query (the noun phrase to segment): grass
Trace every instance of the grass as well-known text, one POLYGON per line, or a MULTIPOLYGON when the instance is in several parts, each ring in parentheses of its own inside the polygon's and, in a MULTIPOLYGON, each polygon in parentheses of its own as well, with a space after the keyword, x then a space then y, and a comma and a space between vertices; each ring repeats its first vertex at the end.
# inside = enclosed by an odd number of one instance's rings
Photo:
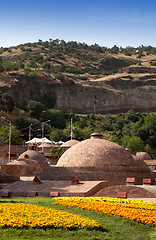
POLYGON ((78 239, 83 240, 81 239, 88 240, 128 240, 156 240, 156 233, 155 228, 135 222, 130 221, 120 217, 115 216, 105 215, 103 213, 91 211, 68 207, 56 205, 51 205, 52 202, 54 202, 54 199, 41 197, 37 197, 33 198, 20 198, 4 199, 0 199, 0 203, 9 202, 16 203, 18 202, 34 204, 39 206, 43 206, 69 212, 70 213, 81 215, 83 217, 87 217, 91 219, 95 220, 103 226, 104 231, 96 230, 87 230, 83 229, 79 230, 53 229, 49 229, 45 230, 39 229, 20 229, 6 228, 4 229, 0 228, 0 239, 7 240, 18 239, 22 240, 23 239, 36 239, 34 240, 43 239, 53 239, 66 240, 66 239, 70 240, 74 239, 74 240, 78 239))

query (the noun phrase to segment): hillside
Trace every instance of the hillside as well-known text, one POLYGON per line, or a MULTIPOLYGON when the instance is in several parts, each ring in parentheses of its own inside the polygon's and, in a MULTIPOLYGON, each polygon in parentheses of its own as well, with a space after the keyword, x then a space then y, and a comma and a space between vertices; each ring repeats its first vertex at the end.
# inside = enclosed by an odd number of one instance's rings
POLYGON ((0 49, 0 91, 9 93, 13 98, 16 104, 22 106, 26 104, 31 100, 40 100, 46 95, 50 96, 51 100, 50 106, 59 109, 64 109, 70 112, 81 113, 112 113, 125 112, 129 109, 145 112, 156 111, 156 49, 149 46, 147 47, 132 48, 128 47, 124 49, 115 46, 110 49, 98 46, 97 44, 89 46, 84 43, 69 42, 61 41, 57 39, 44 42, 40 40, 35 43, 29 43, 13 47, 0 49))

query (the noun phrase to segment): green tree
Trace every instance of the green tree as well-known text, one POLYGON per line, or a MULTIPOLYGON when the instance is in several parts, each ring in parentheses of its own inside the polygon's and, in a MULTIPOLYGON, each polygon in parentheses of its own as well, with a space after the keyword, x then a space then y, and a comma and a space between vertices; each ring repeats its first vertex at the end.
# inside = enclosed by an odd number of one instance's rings
POLYGON ((50 109, 53 108, 54 108, 54 107, 56 103, 57 98, 56 91, 52 90, 47 90, 49 91, 44 92, 42 96, 40 98, 40 102, 46 106, 46 107, 50 109))
POLYGON ((146 141, 146 143, 150 145, 152 147, 156 147, 156 114, 152 113, 148 114, 144 119, 144 122, 141 126, 138 132, 138 134, 142 139, 146 141))
POLYGON ((50 135, 50 139, 53 141, 57 141, 55 142, 62 141, 66 141, 67 139, 65 135, 64 134, 62 129, 52 128, 50 135))
MULTIPOLYGON (((20 138, 20 133, 16 128, 16 127, 12 125, 11 128, 11 144, 15 145, 22 144, 23 140, 24 139, 20 138)), ((7 126, 2 126, 0 129, 0 136, 6 145, 7 144, 9 143, 9 127, 7 126)))
POLYGON ((1 103, 1 109, 7 112, 11 113, 14 109, 15 105, 13 100, 11 96, 7 93, 2 93, 1 96, 0 105, 1 103))
MULTIPOLYGON (((90 136, 93 132, 93 127, 91 126, 86 126, 88 127, 84 127, 82 130, 82 135, 83 139, 87 139, 91 137, 90 136)), ((78 137, 78 136, 77 135, 77 137, 78 137)))
POLYGON ((27 106, 28 111, 31 117, 34 117, 38 119, 39 118, 43 115, 43 111, 45 110, 45 106, 41 103, 36 101, 31 100, 31 102, 30 100, 27 106))
POLYGON ((134 112, 135 111, 131 109, 125 114, 125 118, 130 121, 134 122, 138 121, 140 117, 139 114, 134 112))
POLYGON ((116 143, 120 145, 120 141, 119 137, 115 136, 117 135, 112 135, 109 137, 109 141, 111 141, 116 143))
POLYGON ((144 151, 144 144, 140 137, 134 136, 135 135, 131 136, 128 136, 126 135, 122 137, 121 140, 121 145, 124 147, 129 149, 132 154, 135 154, 133 153, 144 151))
POLYGON ((65 128, 66 124, 65 116, 65 112, 64 112, 60 110, 53 109, 49 109, 45 112, 44 116, 45 120, 49 119, 50 121, 51 126, 53 126, 53 127, 62 129, 65 128))
POLYGON ((1 55, 0 58, 0 72, 3 72, 4 70, 4 66, 3 61, 1 55))
POLYGON ((58 72, 55 76, 55 77, 63 82, 65 79, 65 75, 61 73, 58 72))
POLYGON ((51 154, 60 158, 61 156, 65 151, 66 150, 62 147, 56 148, 54 147, 50 149, 51 154))
POLYGON ((31 68, 27 65, 25 65, 24 70, 27 75, 31 72, 31 68))
POLYGON ((154 157, 154 153, 151 148, 147 143, 144 149, 146 153, 147 152, 151 157, 152 159, 154 157))
MULTIPOLYGON (((79 123, 75 122, 74 121, 73 128, 73 133, 75 134, 75 138, 79 138, 83 139, 84 137, 83 130, 80 126, 79 123)), ((62 130, 64 131, 63 132, 66 137, 70 137, 71 135, 71 126, 69 122, 66 124, 66 128, 62 130)))
POLYGON ((118 54, 119 50, 119 49, 115 44, 110 50, 110 52, 114 54, 118 54))

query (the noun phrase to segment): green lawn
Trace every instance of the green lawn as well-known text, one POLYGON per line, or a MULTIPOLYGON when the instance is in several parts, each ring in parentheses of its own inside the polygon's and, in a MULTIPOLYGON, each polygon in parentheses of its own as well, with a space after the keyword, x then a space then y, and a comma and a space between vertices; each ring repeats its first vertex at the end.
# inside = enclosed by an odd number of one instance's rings
POLYGON ((15 239, 20 239, 18 240, 27 239, 36 239, 34 240, 43 239, 52 239, 67 240, 75 239, 83 240, 81 239, 88 240, 121 240, 119 239, 128 240, 126 239, 133 240, 156 240, 156 228, 152 227, 135 222, 130 221, 120 217, 115 216, 105 215, 103 213, 91 211, 68 207, 55 205, 52 206, 51 203, 55 200, 51 198, 36 197, 34 198, 24 198, 0 199, 0 203, 9 202, 15 203, 20 202, 26 203, 35 204, 39 206, 43 206, 66 211, 70 213, 81 215, 83 217, 87 217, 96 221, 101 224, 104 230, 103 231, 97 230, 87 230, 83 229, 79 230, 54 229, 49 229, 45 230, 39 229, 21 229, 5 228, 7 229, 0 228, 0 239, 6 240, 15 239))

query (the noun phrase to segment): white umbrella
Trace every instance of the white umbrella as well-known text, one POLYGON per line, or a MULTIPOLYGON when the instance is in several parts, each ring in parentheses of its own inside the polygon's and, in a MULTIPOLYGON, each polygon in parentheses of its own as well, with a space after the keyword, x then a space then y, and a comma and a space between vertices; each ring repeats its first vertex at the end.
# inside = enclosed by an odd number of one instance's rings
POLYGON ((36 137, 32 139, 31 140, 26 142, 27 143, 36 143, 34 144, 39 143, 44 143, 42 142, 46 143, 50 143, 51 145, 52 141, 51 141, 45 137, 43 138, 36 138, 36 137))
POLYGON ((50 143, 51 145, 52 141, 51 141, 45 137, 41 140, 45 143, 50 143))
POLYGON ((32 139, 24 143, 37 143, 38 139, 36 137, 32 139))

